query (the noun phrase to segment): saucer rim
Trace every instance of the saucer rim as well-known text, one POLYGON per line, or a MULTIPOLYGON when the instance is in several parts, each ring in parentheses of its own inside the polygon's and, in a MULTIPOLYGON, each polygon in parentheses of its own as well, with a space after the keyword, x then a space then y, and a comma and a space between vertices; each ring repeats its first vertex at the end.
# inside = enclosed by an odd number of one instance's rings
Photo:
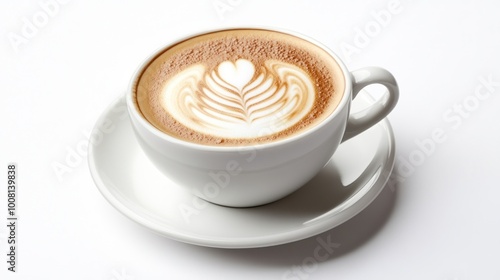
MULTIPOLYGON (((95 151, 95 143, 89 142, 88 147, 88 157, 87 157, 90 174, 98 190, 113 207, 128 218, 152 231, 157 234, 180 242, 207 247, 232 249, 255 248, 266 247, 290 243, 311 237, 332 229, 353 218, 374 201, 385 187, 394 167, 395 161, 395 138, 392 127, 388 119, 385 118, 374 126, 382 126, 387 138, 388 151, 385 162, 385 166, 376 179, 367 186, 363 186, 362 189, 369 188, 367 192, 347 207, 341 211, 321 222, 316 221, 304 227, 275 234, 267 235, 256 237, 208 237, 193 232, 187 233, 169 225, 162 224, 147 218, 148 213, 139 213, 122 201, 120 199, 121 194, 116 193, 108 187, 101 177, 97 165, 95 151)), ((117 118, 113 114, 112 110, 121 103, 126 103, 125 95, 122 95, 105 108, 95 123, 91 133, 93 133, 106 121, 117 118)), ((128 118, 117 120, 128 123, 125 125, 131 126, 130 122, 128 118)), ((353 199, 355 194, 341 202, 344 203, 353 199)), ((366 97, 366 102, 371 101, 370 97, 366 97)))

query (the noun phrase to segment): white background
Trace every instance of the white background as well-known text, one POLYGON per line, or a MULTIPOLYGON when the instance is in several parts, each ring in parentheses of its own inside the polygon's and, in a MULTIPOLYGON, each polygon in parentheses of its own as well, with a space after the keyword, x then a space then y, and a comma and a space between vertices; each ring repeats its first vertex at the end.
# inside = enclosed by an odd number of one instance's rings
POLYGON ((1 1, 0 8, 0 216, 0 279, 282 279, 290 270, 301 269, 294 279, 434 279, 442 280, 500 279, 500 124, 500 5, 498 1, 360 1, 261 1, 239 0, 171 1, 63 1, 44 7, 48 0, 32 1, 1 1), (154 234, 129 220, 107 203, 93 183, 83 152, 62 175, 54 170, 55 164, 67 165, 68 155, 86 145, 87 137, 100 114, 110 103, 123 94, 133 71, 144 58, 160 46, 182 36, 202 30, 237 25, 265 25, 297 31, 323 42, 343 58, 350 70, 374 64, 388 69, 397 77, 401 91, 400 102, 389 118, 394 128, 397 147, 397 159, 391 188, 387 187, 367 209, 343 225, 322 234, 341 245, 328 259, 315 266, 303 266, 318 245, 314 237, 290 244, 267 248, 243 250, 211 249, 180 243, 154 234), (6 171, 8 162, 18 162, 18 273, 7 272, 6 171), (444 134, 438 141, 430 140, 436 130, 444 134), (481 79, 491 82, 488 88, 481 79))

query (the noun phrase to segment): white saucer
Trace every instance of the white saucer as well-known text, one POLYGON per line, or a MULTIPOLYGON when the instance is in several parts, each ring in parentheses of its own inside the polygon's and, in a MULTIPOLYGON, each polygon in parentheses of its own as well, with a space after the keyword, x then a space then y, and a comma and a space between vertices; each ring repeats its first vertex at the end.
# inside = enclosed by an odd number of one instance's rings
MULTIPOLYGON (((179 241, 204 246, 226 248, 246 248, 270 246, 292 242, 316 235, 339 225, 356 215, 373 201, 383 188, 393 168, 395 155, 394 136, 387 118, 358 136, 342 144, 325 168, 311 181, 293 194, 279 201, 263 206, 251 208, 231 208, 214 205, 201 200, 186 192, 163 175, 150 163, 137 143, 128 118, 124 97, 115 102, 102 114, 93 131, 95 136, 89 145, 88 157, 91 174, 98 188, 105 198, 117 209, 126 216, 157 233, 179 241)), ((353 104, 352 112, 370 103, 369 99, 359 96, 353 104)))

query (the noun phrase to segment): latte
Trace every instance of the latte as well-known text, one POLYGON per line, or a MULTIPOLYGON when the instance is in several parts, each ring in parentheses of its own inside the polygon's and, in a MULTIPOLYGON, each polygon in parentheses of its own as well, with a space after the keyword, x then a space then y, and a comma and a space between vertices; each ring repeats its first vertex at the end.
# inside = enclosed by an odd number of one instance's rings
POLYGON ((199 144, 231 146, 266 143, 287 138, 313 127, 332 113, 342 98, 344 87, 344 78, 342 72, 335 59, 319 47, 303 39, 280 32, 255 29, 235 29, 214 32, 190 38, 174 45, 160 53, 145 69, 137 82, 135 93, 137 105, 143 117, 154 126, 165 133, 179 139, 199 144))

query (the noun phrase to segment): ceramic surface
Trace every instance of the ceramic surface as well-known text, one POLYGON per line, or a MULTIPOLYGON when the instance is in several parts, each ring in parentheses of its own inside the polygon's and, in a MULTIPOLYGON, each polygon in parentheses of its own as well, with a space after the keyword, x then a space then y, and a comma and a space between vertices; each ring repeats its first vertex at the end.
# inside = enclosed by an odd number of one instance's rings
MULTIPOLYGON (((220 206, 204 201, 172 182, 153 166, 139 146, 127 116, 125 101, 121 98, 109 107, 97 122, 93 133, 103 136, 93 138, 101 141, 90 141, 88 158, 91 173, 98 188, 106 199, 120 212, 131 219, 157 233, 179 241, 203 246, 227 248, 246 248, 271 246, 295 241, 315 235, 337 226, 354 216, 371 203, 383 188, 392 170, 394 162, 394 138, 390 124, 386 119, 357 136, 341 144, 333 157, 318 175, 297 191, 281 200, 263 206, 248 208, 233 208, 220 206)), ((353 104, 353 112, 368 105, 372 102, 367 98, 358 98, 353 104)))

